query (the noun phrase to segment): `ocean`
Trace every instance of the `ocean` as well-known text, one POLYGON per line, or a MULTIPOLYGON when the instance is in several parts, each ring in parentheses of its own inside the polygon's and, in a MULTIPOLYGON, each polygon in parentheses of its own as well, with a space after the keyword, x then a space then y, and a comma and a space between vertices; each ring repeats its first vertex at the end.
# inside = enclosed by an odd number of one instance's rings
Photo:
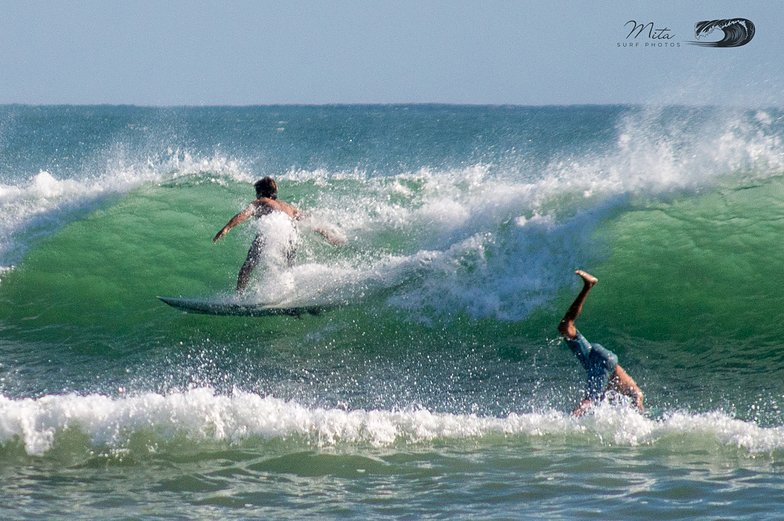
POLYGON ((784 111, 765 107, 340 105, 236 107, 0 106, 0 518, 7 519, 568 519, 781 519, 784 513, 784 259, 784 111), (579 419, 569 414, 581 398, 586 374, 558 334, 557 324, 582 285, 574 271, 582 268, 599 278, 576 324, 588 339, 612 350, 646 395, 644 414, 618 399, 604 402, 579 419), (251 303, 320 301, 340 304, 316 316, 226 317, 182 313, 160 302, 159 296, 251 303), (244 222, 213 245, 213 236, 255 197, 253 183, 266 175, 277 179, 280 198, 310 215, 300 226, 276 215, 244 222), (258 232, 265 233, 269 247, 242 297, 235 295, 237 274, 258 232), (322 226, 346 241, 342 246, 329 245, 312 228, 322 226), (281 263, 281 244, 297 244, 295 265, 281 263))

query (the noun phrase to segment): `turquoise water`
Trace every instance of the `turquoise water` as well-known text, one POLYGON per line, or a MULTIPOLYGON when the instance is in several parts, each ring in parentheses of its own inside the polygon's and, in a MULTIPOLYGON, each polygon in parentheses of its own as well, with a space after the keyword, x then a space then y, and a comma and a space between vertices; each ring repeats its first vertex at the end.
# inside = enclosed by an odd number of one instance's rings
POLYGON ((781 111, 677 107, 473 107, 429 105, 211 108, 63 107, 0 106, 0 465, 3 518, 73 517, 81 519, 424 518, 776 518, 781 507, 784 404, 780 238, 784 232, 784 128, 781 111), (584 374, 554 328, 579 289, 577 267, 600 278, 577 324, 587 337, 612 349, 646 394, 647 413, 608 403, 579 420, 568 415, 581 396, 584 374), (273 246, 241 299, 248 302, 332 300, 343 306, 318 316, 253 318, 185 315, 159 302, 157 295, 233 301, 237 273, 255 233, 262 229, 275 245, 295 236, 299 246, 296 266, 284 270, 273 246), (347 241, 343 248, 326 244, 311 228, 268 219, 242 224, 214 245, 214 234, 253 198, 253 181, 275 175, 283 198, 347 241))

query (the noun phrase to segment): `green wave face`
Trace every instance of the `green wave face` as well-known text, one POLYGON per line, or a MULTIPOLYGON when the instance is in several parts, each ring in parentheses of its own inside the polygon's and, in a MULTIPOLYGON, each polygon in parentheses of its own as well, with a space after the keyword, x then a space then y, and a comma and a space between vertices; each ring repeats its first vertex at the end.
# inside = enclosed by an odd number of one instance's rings
MULTIPOLYGON (((199 152, 174 151, 147 158, 153 139, 130 145, 101 172, 98 160, 71 155, 76 176, 41 173, 4 184, 0 259, 5 270, 0 281, 0 343, 8 360, 1 385, 4 395, 24 398, 68 393, 117 395, 120 389, 164 394, 205 386, 227 394, 237 389, 328 408, 390 409, 416 407, 447 413, 503 415, 552 407, 568 410, 580 396, 584 375, 557 335, 556 325, 580 288, 574 269, 583 268, 599 277, 577 325, 589 339, 613 350, 659 410, 736 411, 771 425, 780 421, 780 297, 776 281, 781 263, 782 188, 778 130, 759 113, 718 117, 710 111, 597 108, 492 111, 419 108, 413 118, 397 109, 353 108, 349 112, 287 108, 285 117, 266 113, 235 132, 222 111, 167 113, 153 134, 199 152), (269 173, 279 180, 280 196, 346 237, 346 247, 329 246, 305 223, 287 229, 298 238, 297 262, 291 270, 266 261, 256 269, 245 296, 234 295, 237 273, 257 232, 280 240, 265 220, 245 222, 213 245, 214 234, 253 198, 252 181, 269 173), (338 301, 347 305, 314 317, 219 317, 184 314, 158 301, 157 296, 258 303, 286 299, 338 301), (238 139, 229 150, 214 150, 214 140, 228 136, 238 139), (460 123, 460 133, 441 128, 441 119, 460 123), (718 125, 718 136, 701 137, 718 125), (261 151, 251 155, 255 138, 261 151)), ((127 127, 116 122, 114 141, 127 127)))

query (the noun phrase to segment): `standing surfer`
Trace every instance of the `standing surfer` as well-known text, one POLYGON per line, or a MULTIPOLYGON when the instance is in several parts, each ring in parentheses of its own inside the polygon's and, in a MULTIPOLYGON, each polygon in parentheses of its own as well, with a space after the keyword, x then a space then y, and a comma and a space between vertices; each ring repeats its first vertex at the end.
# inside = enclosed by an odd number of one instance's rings
POLYGON ((559 325, 558 329, 568 345, 580 361, 587 373, 587 381, 584 399, 572 414, 576 416, 582 415, 594 404, 602 399, 608 389, 631 398, 634 406, 643 412, 643 393, 630 376, 618 364, 617 356, 613 353, 599 344, 595 343, 589 343, 575 327, 574 322, 580 313, 584 302, 591 288, 597 283, 598 279, 583 271, 579 270, 574 272, 583 279, 584 285, 581 291, 566 313, 559 325))
MULTIPOLYGON (((252 201, 246 209, 236 215, 217 233, 213 240, 214 244, 232 228, 252 216, 258 219, 275 211, 281 212, 289 216, 292 221, 300 221, 309 216, 293 206, 283 201, 278 201, 278 189, 276 181, 271 177, 267 176, 255 183, 256 195, 256 200, 252 201)), ((237 293, 242 294, 249 281, 250 274, 261 260, 265 241, 263 235, 259 233, 255 238, 250 248, 246 259, 239 272, 237 283, 237 293)), ((345 242, 322 227, 313 227, 313 229, 331 243, 339 246, 345 242)), ((296 253, 296 248, 292 240, 287 247, 286 254, 287 263, 289 267, 293 264, 296 253)))

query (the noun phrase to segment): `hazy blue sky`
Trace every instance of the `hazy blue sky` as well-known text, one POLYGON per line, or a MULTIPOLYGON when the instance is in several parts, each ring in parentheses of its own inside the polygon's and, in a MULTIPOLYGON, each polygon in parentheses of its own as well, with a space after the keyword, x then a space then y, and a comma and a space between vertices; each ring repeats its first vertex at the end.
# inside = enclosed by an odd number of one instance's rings
POLYGON ((55 104, 214 105, 360 103, 554 104, 613 103, 714 103, 753 106, 784 106, 784 2, 778 1, 549 1, 342 1, 67 1, 4 0, 0 5, 0 103, 55 104), (756 35, 748 45, 731 49, 704 48, 685 43, 695 40, 694 25, 697 21, 743 17, 755 23, 756 35), (667 29, 670 40, 650 40, 647 32, 636 40, 638 47, 618 47, 627 41, 629 19, 667 29), (651 47, 643 44, 665 42, 677 46, 651 47))

